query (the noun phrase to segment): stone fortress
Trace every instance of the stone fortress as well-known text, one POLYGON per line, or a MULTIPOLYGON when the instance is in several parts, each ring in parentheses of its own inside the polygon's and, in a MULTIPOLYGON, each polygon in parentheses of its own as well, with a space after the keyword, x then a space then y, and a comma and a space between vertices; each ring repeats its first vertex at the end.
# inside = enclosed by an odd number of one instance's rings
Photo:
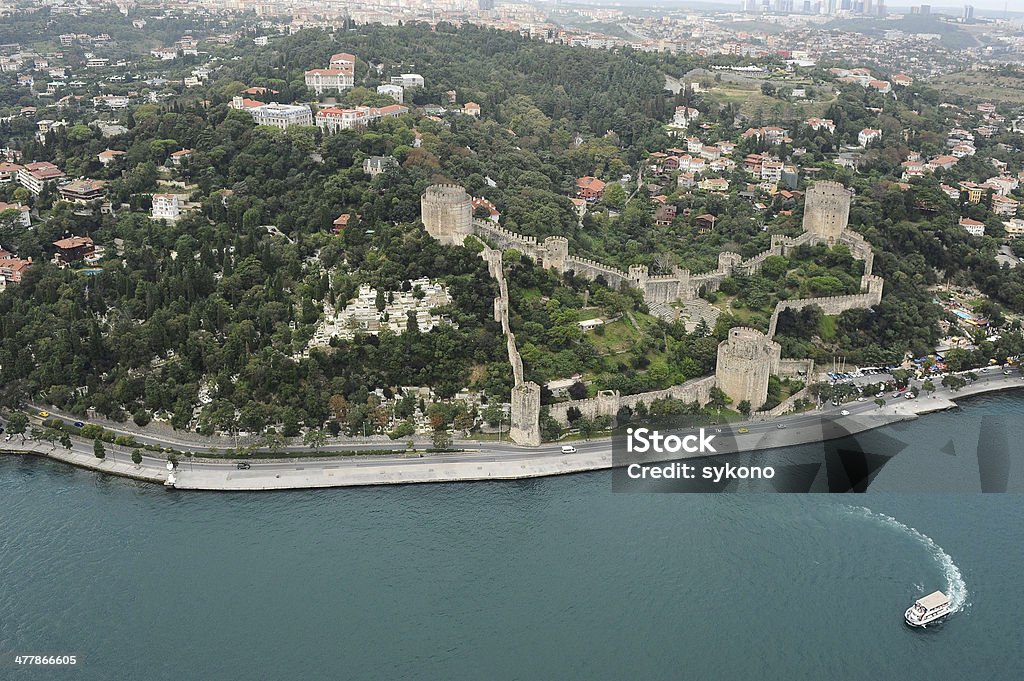
MULTIPOLYGON (((459 246, 472 234, 488 244, 482 253, 501 292, 495 303, 495 317, 505 331, 515 382, 512 394, 511 439, 522 445, 539 446, 540 386, 524 380, 522 364, 508 321, 508 294, 501 263, 501 250, 514 248, 547 268, 604 283, 615 290, 628 285, 640 290, 649 306, 700 301, 701 292, 717 290, 723 280, 735 274, 755 274, 770 255, 783 256, 802 245, 845 244, 853 256, 864 263, 860 294, 779 301, 774 309, 767 334, 753 328, 735 327, 719 346, 716 374, 661 391, 624 396, 608 390, 593 398, 550 405, 549 413, 563 425, 568 423, 568 410, 574 406, 587 418, 605 415, 615 417, 619 409, 667 397, 705 404, 710 398, 711 388, 717 386, 730 397, 734 406, 745 400, 755 408, 762 406, 767 398, 769 376, 808 376, 813 372, 813 361, 781 359, 781 346, 773 340, 780 312, 817 306, 828 316, 852 309, 869 308, 880 303, 884 281, 872 274, 873 250, 859 234, 847 229, 852 193, 838 182, 820 181, 806 191, 802 233, 794 238, 774 234, 769 249, 747 259, 734 252, 720 252, 716 271, 697 274, 676 267, 670 275, 650 276, 646 265, 631 265, 626 272, 591 260, 570 255, 566 237, 554 236, 542 240, 512 232, 490 221, 473 219, 471 197, 459 185, 432 185, 421 197, 421 216, 427 232, 440 243, 459 246)), ((771 416, 786 411, 799 393, 770 412, 771 416)))

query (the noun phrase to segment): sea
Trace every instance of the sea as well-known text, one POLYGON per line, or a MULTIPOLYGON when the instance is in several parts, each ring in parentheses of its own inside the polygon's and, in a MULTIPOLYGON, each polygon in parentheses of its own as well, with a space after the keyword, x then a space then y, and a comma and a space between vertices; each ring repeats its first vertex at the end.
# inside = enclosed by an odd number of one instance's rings
MULTIPOLYGON (((613 492, 609 471, 511 482, 394 486, 259 493, 183 492, 90 472, 35 457, 0 456, 0 679, 118 680, 485 679, 921 680, 954 679, 1018 680, 1024 677, 1022 570, 1024 566, 1024 496, 962 481, 979 477, 969 444, 994 423, 1024 423, 1024 394, 1005 393, 965 400, 961 411, 933 414, 887 433, 907 445, 865 494, 694 494, 613 492), (903 624, 903 611, 917 598, 936 590, 950 594, 955 612, 939 624, 916 630, 903 624), (18 664, 18 656, 75 656, 74 666, 18 664), (957 486, 921 485, 943 470, 958 478, 957 486)), ((1021 434, 1001 436, 1012 478, 1024 468, 1021 434)))

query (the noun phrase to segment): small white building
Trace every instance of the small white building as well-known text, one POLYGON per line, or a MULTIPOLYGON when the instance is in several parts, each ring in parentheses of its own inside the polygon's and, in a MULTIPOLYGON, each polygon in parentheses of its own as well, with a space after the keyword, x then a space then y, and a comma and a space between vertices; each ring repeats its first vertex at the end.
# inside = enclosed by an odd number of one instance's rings
POLYGON ((408 73, 397 76, 392 76, 390 79, 390 85, 398 85, 404 88, 419 87, 423 87, 425 83, 423 76, 419 74, 408 73))
POLYGON ((256 107, 246 108, 257 125, 266 125, 283 129, 297 125, 313 126, 313 116, 310 106, 306 104, 294 105, 271 103, 256 107))
POLYGON ((861 147, 865 147, 872 142, 882 137, 882 130, 877 129, 864 128, 858 135, 858 142, 861 147))
POLYGON ((181 213, 181 205, 179 195, 166 193, 152 195, 152 218, 155 220, 166 220, 172 222, 180 218, 181 213))
POLYGON ((392 97, 396 102, 400 104, 404 103, 404 88, 400 85, 385 84, 377 86, 376 91, 377 93, 392 97))

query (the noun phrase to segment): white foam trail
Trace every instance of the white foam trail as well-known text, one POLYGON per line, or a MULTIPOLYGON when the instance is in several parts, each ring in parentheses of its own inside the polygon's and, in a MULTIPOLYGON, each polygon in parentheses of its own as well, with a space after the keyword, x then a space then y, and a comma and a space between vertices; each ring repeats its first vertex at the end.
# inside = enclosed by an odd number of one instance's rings
POLYGON ((903 523, 891 516, 863 507, 847 507, 852 513, 866 517, 882 524, 901 531, 915 539, 929 551, 941 567, 946 581, 946 593, 950 600, 950 606, 951 612, 956 612, 968 605, 967 600, 968 594, 967 585, 959 569, 949 554, 930 537, 916 529, 903 523))

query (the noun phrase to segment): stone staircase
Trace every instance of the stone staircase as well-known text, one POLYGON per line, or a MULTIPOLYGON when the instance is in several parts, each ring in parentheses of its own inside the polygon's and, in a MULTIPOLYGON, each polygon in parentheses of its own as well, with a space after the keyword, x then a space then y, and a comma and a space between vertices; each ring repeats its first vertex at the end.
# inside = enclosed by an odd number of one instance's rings
POLYGON ((685 327, 688 332, 694 331, 701 320, 705 322, 709 329, 713 329, 721 311, 703 299, 699 298, 685 302, 682 307, 681 316, 684 320, 685 327))
POLYGON ((682 303, 679 308, 663 303, 652 303, 648 305, 650 314, 666 321, 670 322, 678 320, 682 320, 688 332, 692 332, 697 326, 701 320, 705 321, 709 328, 713 328, 722 311, 700 298, 682 303))

